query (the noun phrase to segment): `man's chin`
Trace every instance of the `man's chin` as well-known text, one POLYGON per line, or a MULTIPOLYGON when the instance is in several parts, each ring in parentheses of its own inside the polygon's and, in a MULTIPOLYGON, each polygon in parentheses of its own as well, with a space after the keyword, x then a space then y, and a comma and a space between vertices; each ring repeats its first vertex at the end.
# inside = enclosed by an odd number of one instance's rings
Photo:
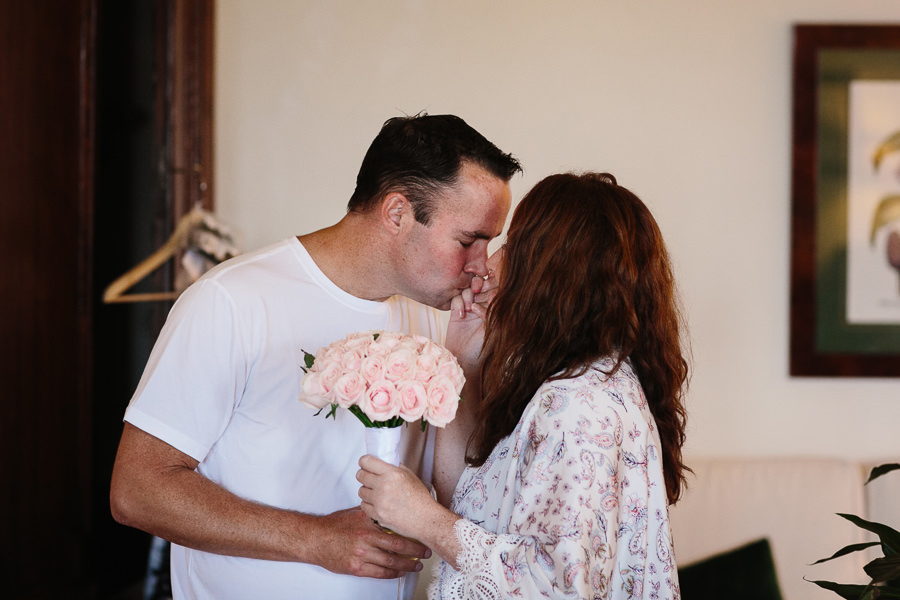
POLYGON ((439 299, 433 299, 429 302, 427 302, 428 305, 442 311, 447 311, 451 309, 452 299, 455 295, 449 298, 439 299))
POLYGON ((438 310, 445 311, 450 310, 451 306, 451 298, 433 298, 423 299, 418 301, 425 304, 438 310))
POLYGON ((414 300, 442 311, 447 311, 451 309, 452 299, 459 295, 460 291, 459 290, 455 290, 442 297, 431 296, 427 297, 423 296, 418 298, 413 297, 414 300))

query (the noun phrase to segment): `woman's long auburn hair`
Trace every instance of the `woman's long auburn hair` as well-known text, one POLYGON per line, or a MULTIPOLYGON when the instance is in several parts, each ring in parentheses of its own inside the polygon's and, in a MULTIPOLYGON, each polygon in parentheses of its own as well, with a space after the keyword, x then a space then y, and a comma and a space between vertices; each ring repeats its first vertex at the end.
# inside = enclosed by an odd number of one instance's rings
POLYGON ((502 284, 488 313, 484 348, 486 356, 482 376, 483 399, 466 455, 469 465, 482 466, 498 442, 513 432, 527 404, 544 381, 577 377, 601 357, 611 356, 617 359, 613 372, 628 358, 637 375, 658 428, 668 501, 674 505, 681 495, 687 470, 682 458, 686 419, 683 397, 687 384, 688 366, 681 349, 680 329, 682 324, 669 257, 656 222, 645 205, 607 173, 557 174, 540 181, 519 203, 512 218, 505 249, 502 284))

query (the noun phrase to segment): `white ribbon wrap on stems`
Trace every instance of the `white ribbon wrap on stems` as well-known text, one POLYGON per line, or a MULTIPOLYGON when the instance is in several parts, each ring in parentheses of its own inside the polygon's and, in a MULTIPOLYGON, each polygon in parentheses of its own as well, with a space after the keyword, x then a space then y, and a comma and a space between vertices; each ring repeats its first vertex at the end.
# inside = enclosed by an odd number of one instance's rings
POLYGON ((399 466, 400 460, 399 454, 400 440, 402 431, 402 427, 394 427, 386 428, 365 428, 365 440, 367 453, 395 466, 399 466))
MULTIPOLYGON (((365 441, 367 453, 395 466, 399 466, 400 460, 399 452, 402 426, 387 428, 365 428, 365 441)), ((405 574, 398 579, 398 600, 411 600, 415 591, 418 574, 405 574)))

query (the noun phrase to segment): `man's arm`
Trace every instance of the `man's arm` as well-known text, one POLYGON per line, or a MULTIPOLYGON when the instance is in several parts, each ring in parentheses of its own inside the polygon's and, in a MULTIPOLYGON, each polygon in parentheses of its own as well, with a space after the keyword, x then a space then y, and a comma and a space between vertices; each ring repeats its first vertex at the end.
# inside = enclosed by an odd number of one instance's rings
POLYGON ((333 572, 375 578, 396 578, 404 572, 421 570, 421 564, 404 556, 424 558, 431 554, 425 547, 400 536, 387 534, 357 508, 316 516, 275 508, 245 500, 229 492, 196 472, 197 461, 166 443, 126 422, 113 469, 110 498, 113 517, 120 523, 140 529, 183 546, 219 554, 278 561, 292 561, 319 565, 333 572))

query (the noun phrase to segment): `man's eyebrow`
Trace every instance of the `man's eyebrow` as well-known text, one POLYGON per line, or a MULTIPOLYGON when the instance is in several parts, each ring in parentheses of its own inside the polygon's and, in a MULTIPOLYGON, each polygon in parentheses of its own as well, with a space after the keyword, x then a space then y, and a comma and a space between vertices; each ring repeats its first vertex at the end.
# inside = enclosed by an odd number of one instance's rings
POLYGON ((464 237, 468 237, 478 239, 482 239, 491 240, 497 237, 488 233, 478 230, 480 231, 463 231, 462 234, 464 237))

